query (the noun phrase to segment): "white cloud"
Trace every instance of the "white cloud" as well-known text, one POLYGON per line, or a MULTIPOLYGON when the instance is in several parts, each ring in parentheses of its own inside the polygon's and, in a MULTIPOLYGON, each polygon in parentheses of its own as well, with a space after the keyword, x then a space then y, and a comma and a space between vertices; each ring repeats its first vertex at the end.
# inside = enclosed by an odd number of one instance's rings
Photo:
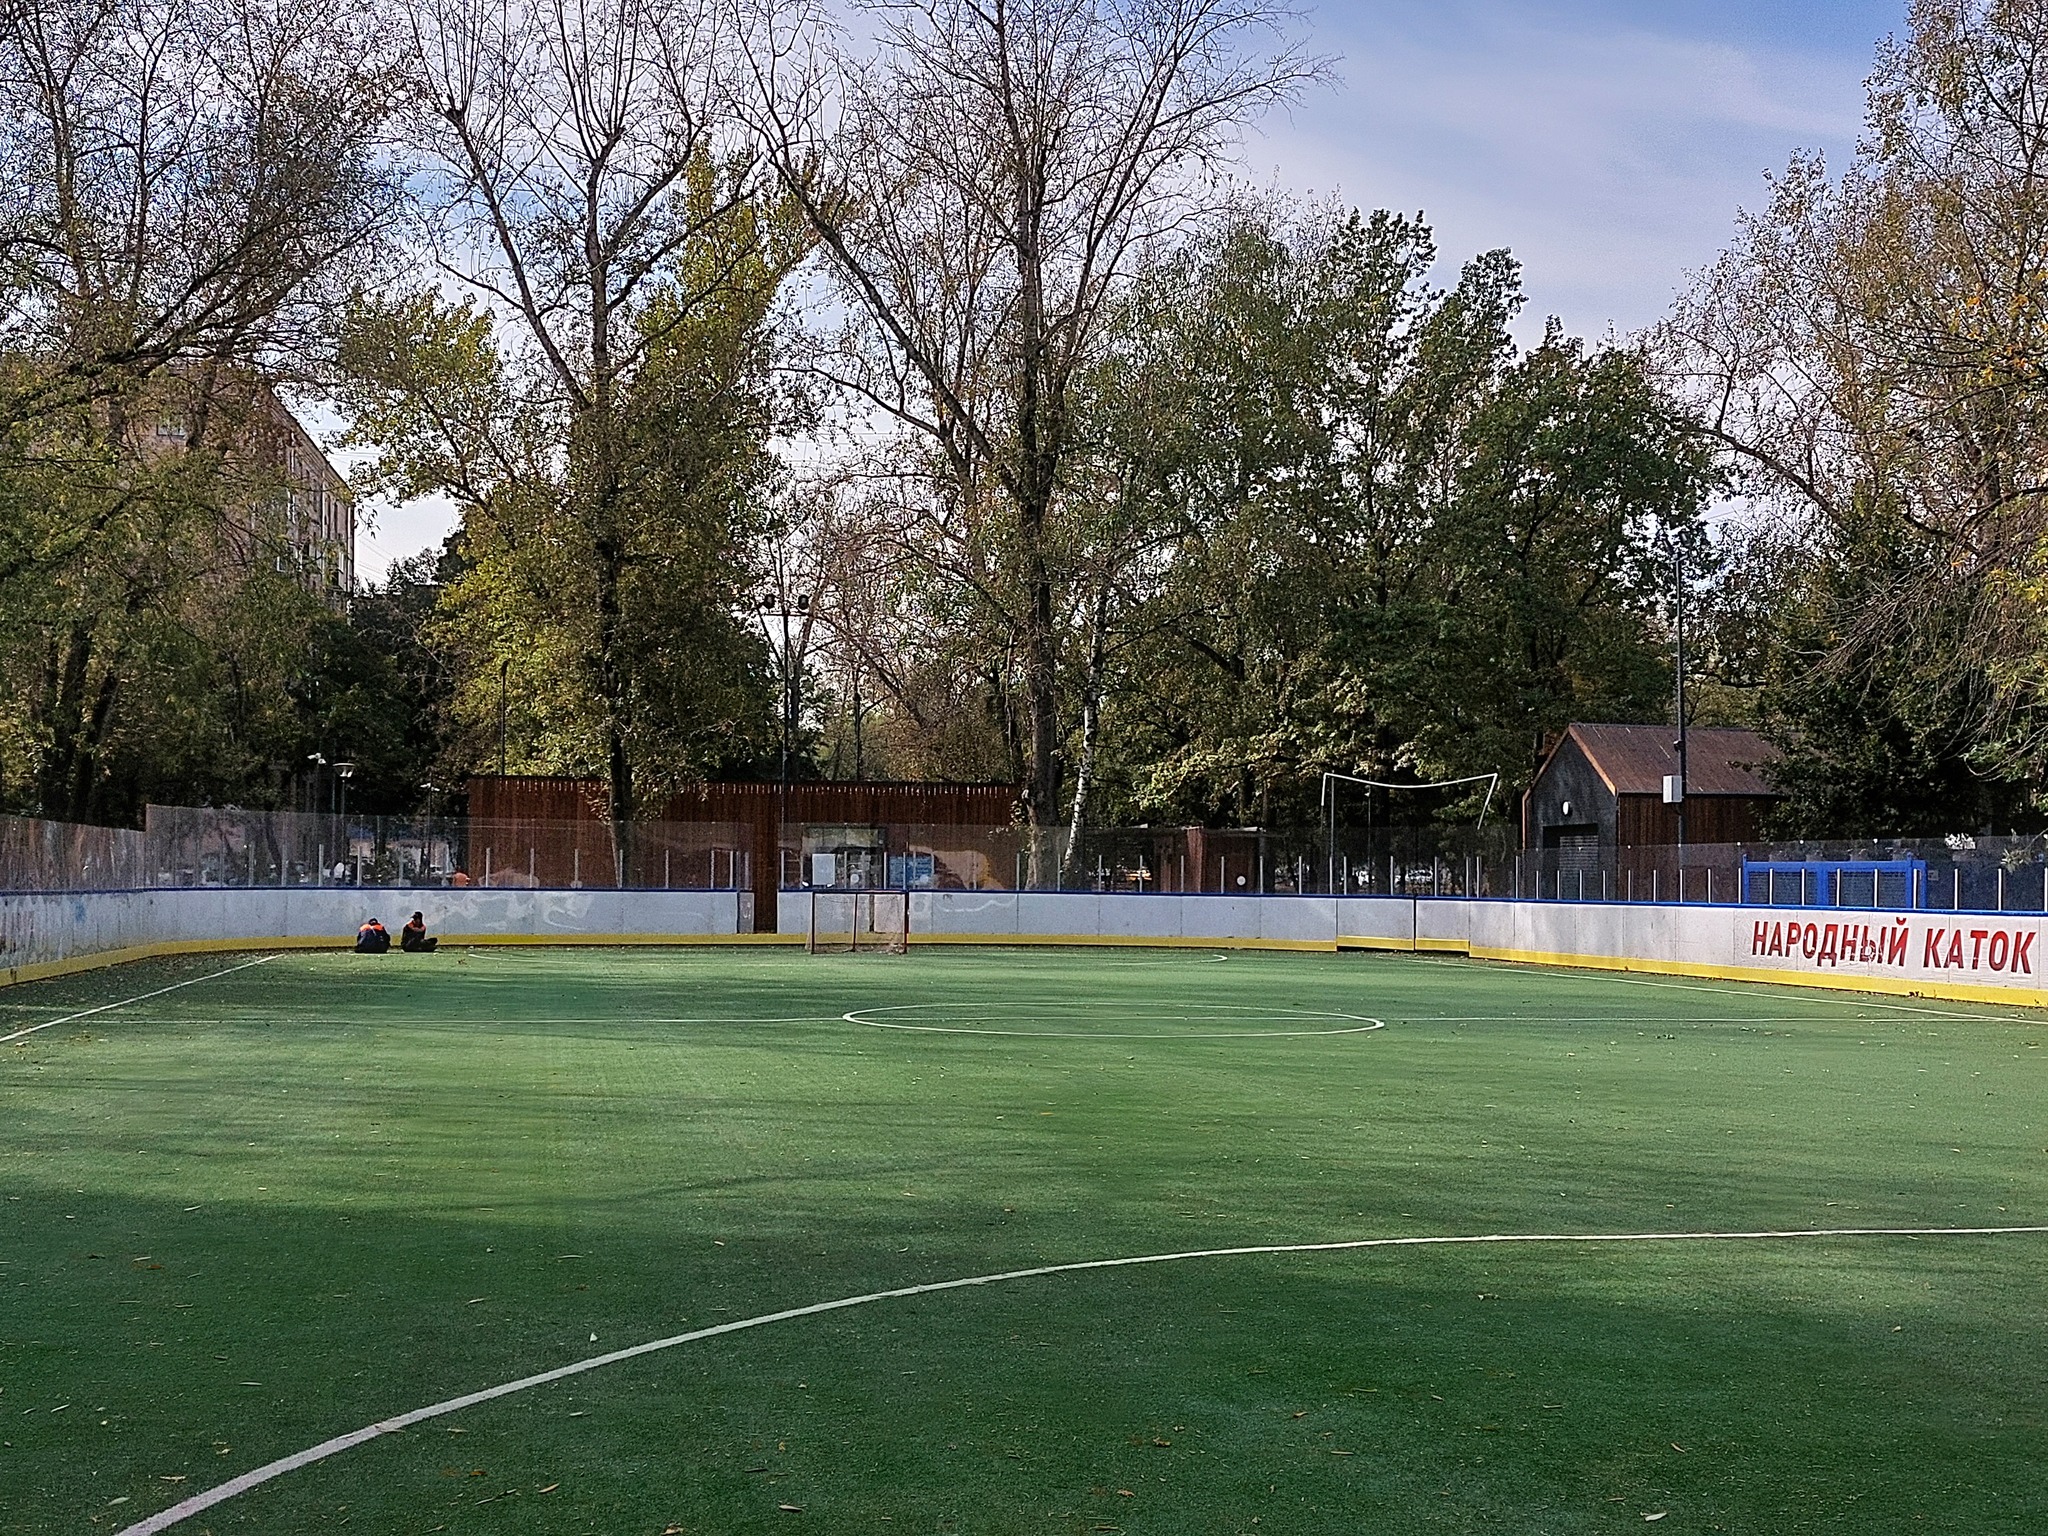
POLYGON ((1819 148, 1841 160, 1857 138, 1869 52, 1819 54, 1668 35, 1638 27, 1601 26, 1433 8, 1400 16, 1354 15, 1321 29, 1318 44, 1343 50, 1342 83, 1251 138, 1244 157, 1254 176, 1297 189, 1336 193, 1352 203, 1428 212, 1450 260, 1506 244, 1526 262, 1533 329, 1552 311, 1581 332, 1640 328, 1661 314, 1689 271, 1708 263, 1729 232, 1736 207, 1761 201, 1764 171, 1781 167, 1793 148, 1819 148))

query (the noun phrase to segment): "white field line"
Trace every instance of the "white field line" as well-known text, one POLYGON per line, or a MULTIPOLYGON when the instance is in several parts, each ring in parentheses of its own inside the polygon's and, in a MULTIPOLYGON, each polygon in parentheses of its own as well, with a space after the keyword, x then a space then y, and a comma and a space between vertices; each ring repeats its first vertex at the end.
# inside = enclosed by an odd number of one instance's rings
POLYGON ((52 1027, 90 1017, 164 995, 182 988, 217 979, 277 959, 278 955, 272 954, 177 983, 116 1002, 84 1010, 0 1036, 0 1043, 7 1043, 52 1027))
POLYGON ((208 1509, 290 1473, 420 1423, 592 1371, 706 1339, 881 1302, 1049 1276, 1217 1258, 1346 1252, 1383 1248, 1483 1245, 1549 1245, 1764 1241, 1833 1238, 1911 1238, 2048 1234, 2048 1226, 2000 1226, 1994 1227, 1804 1229, 1726 1232, 1659 1232, 1616 1234, 1509 1234, 1417 1236, 1220 1248, 1053 1264, 909 1286, 826 1301, 722 1323, 595 1356, 388 1418, 255 1468, 118 1531, 114 1536, 154 1536, 208 1509))

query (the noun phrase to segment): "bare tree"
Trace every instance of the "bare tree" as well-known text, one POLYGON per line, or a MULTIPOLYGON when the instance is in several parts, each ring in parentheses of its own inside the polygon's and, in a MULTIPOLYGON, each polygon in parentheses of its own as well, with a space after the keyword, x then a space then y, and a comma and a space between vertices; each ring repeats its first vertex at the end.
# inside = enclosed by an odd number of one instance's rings
POLYGON ((623 591, 636 557, 628 399, 649 366, 689 327, 701 324, 761 253, 747 213, 761 186, 729 102, 729 52, 716 7, 696 0, 427 0, 415 14, 413 139, 432 161, 433 245, 449 278, 478 290, 524 341, 512 358, 523 388, 558 421, 559 507, 587 551, 593 619, 582 661, 597 702, 609 817, 622 863, 635 810, 634 691, 623 591))
POLYGON ((390 96, 388 58, 375 17, 310 0, 0 0, 0 184, 8 189, 0 220, 0 348, 9 358, 0 389, 0 427, 22 425, 81 405, 106 402, 163 369, 200 359, 286 370, 316 348, 335 303, 390 219, 397 187, 378 151, 390 96))
MULTIPOLYGON (((1105 316, 1134 269, 1208 205, 1205 191, 1244 124, 1294 95, 1321 67, 1283 41, 1290 14, 1273 0, 914 0, 862 7, 879 36, 872 57, 860 58, 812 12, 769 13, 749 34, 756 118, 792 197, 803 205, 851 309, 864 320, 859 346, 826 368, 854 397, 925 444, 928 493, 905 501, 904 545, 955 580, 1006 637, 1020 673, 1028 814, 1042 831, 1058 825, 1066 759, 1061 710, 1066 633, 1089 609, 1064 502, 1086 429, 1076 418, 1076 380, 1102 347, 1105 316)), ((1033 873, 1050 874, 1040 846, 1033 873)))
POLYGON ((1720 445, 1779 540, 1790 538, 1823 565, 1869 572, 1837 628, 1838 653, 1822 661, 1846 672, 1959 628, 1964 645, 1927 674, 1950 694, 1941 713, 1973 717, 1985 766, 2026 767, 2048 761, 2048 652, 2037 613, 2048 519, 2048 9, 2018 0, 1915 0, 1908 37, 1882 47, 1868 89, 1868 128, 1853 165, 1836 177, 1816 156, 1796 157, 1762 212, 1743 217, 1733 246, 1695 284, 1653 340, 1665 377, 1720 445))

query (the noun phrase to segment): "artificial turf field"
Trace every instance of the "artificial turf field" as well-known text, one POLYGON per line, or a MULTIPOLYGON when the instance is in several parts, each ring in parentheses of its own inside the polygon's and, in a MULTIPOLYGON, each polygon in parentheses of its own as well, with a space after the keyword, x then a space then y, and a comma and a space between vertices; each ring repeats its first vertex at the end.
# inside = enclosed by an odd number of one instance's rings
MULTIPOLYGON (((207 978, 0 1047, 0 1532, 116 1531, 240 1472, 392 1415, 635 1343, 820 1301, 1043 1264, 1222 1247, 1404 1236, 2048 1224, 2048 1022, 1982 1009, 1400 957, 1043 949, 812 958, 781 950, 591 951, 496 949, 371 958, 329 953, 162 961, 0 991, 0 1034, 202 976, 207 978)), ((2048 1530, 2048 1235, 1393 1248, 1212 1258, 1029 1278, 859 1306, 692 1342, 419 1424, 268 1482, 175 1528, 180 1532, 569 1533, 1223 1533, 2048 1530)))

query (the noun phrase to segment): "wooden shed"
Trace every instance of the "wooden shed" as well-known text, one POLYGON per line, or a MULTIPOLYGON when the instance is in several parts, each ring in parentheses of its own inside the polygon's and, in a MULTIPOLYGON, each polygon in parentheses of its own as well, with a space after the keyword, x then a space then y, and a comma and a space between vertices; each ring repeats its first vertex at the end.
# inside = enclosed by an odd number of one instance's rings
MULTIPOLYGON (((1557 851, 1564 860, 1610 868, 1622 850, 1672 846, 1679 840, 1678 806, 1663 802, 1664 779, 1679 772, 1676 728, 1668 725, 1574 724, 1555 743, 1522 801, 1524 848, 1557 851)), ((1763 819, 1779 798, 1760 772, 1778 757, 1775 747, 1754 731, 1730 728, 1692 728, 1687 734, 1686 842, 1691 845, 1747 843, 1760 840, 1763 819)))

